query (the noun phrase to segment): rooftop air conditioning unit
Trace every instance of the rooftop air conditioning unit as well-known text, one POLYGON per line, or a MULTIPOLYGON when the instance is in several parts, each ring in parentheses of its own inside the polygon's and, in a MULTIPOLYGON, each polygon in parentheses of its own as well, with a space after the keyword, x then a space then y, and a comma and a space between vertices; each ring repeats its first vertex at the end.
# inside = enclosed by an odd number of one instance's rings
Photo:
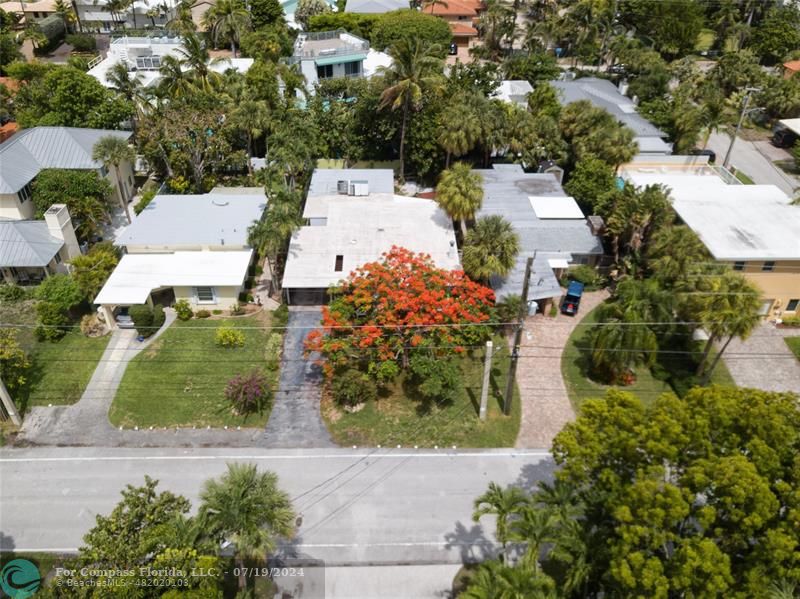
POLYGON ((345 180, 338 180, 337 183, 337 190, 338 194, 347 195, 349 191, 349 181, 345 180))
POLYGON ((349 189, 349 195, 354 196, 369 196, 368 181, 351 181, 349 189))

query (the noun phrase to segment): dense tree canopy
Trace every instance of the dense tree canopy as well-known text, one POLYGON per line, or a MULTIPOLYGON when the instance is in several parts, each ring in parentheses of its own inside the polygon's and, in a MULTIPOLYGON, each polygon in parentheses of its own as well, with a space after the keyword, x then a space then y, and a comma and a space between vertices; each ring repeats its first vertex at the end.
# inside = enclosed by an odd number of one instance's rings
POLYGON ((375 48, 381 50, 392 47, 402 39, 408 42, 418 40, 429 45, 435 45, 438 49, 439 56, 444 57, 452 36, 450 28, 443 19, 426 14, 411 10, 399 10, 384 14, 373 26, 370 41, 375 48))

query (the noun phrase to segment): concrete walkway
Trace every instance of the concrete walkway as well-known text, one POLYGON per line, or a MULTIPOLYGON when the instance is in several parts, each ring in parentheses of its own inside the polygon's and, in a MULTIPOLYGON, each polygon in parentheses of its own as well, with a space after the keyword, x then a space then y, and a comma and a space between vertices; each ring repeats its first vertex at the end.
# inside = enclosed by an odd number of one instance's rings
POLYGON ((784 337, 800 337, 800 330, 795 328, 778 328, 773 324, 766 322, 760 325, 746 341, 734 339, 723 354, 723 358, 737 386, 761 389, 767 391, 788 391, 800 393, 800 363, 785 343, 784 337))
POLYGON ((608 293, 604 290, 584 294, 577 318, 559 314, 554 318, 540 314, 526 319, 516 380, 520 390, 522 409, 521 425, 516 444, 517 448, 536 448, 549 449, 556 434, 569 422, 576 418, 561 373, 561 360, 564 348, 571 334, 582 318, 608 297, 608 293))
POLYGON ((320 325, 321 311, 318 307, 291 307, 289 313, 288 327, 284 339, 284 345, 281 363, 279 386, 266 429, 266 447, 288 447, 303 448, 335 446, 320 415, 320 385, 322 378, 321 368, 314 363, 319 357, 313 355, 306 359, 303 355, 304 341, 309 332, 320 325))

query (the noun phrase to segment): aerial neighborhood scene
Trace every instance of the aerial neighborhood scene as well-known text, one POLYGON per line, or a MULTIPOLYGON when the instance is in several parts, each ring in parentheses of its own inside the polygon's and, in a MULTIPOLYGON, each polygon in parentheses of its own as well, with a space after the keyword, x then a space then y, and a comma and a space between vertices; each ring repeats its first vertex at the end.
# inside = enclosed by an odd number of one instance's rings
POLYGON ((0 3, 0 597, 267 599, 800 599, 800 0, 16 0, 0 3))

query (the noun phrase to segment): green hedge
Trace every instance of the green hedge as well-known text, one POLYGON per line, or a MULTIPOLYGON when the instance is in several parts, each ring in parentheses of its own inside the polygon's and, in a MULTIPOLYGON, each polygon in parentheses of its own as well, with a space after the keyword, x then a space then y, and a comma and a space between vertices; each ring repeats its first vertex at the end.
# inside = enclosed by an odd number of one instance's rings
POLYGON ((56 13, 45 18, 38 22, 38 29, 48 38, 48 48, 52 48, 62 40, 63 40, 66 33, 66 28, 63 19, 56 13))
POLYGON ((71 34, 66 36, 66 42, 73 47, 74 51, 81 52, 90 52, 96 50, 96 40, 94 36, 87 34, 71 34))

